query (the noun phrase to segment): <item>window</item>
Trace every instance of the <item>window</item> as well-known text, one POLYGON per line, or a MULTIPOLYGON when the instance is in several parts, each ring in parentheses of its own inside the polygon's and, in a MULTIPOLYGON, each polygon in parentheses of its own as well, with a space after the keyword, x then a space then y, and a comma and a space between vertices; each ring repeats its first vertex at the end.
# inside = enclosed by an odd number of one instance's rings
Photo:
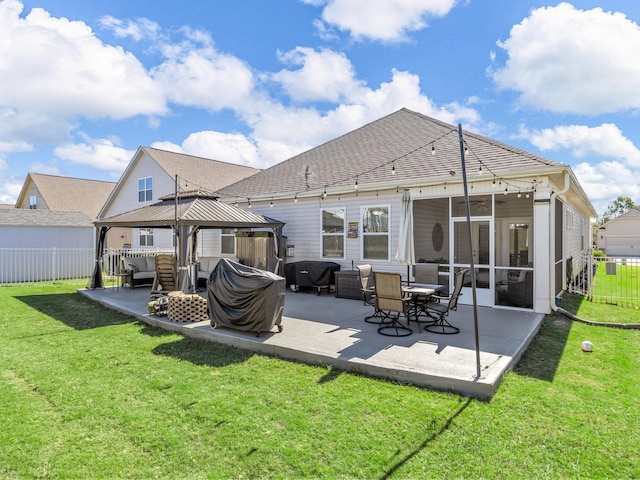
POLYGON ((29 209, 37 209, 37 196, 35 195, 30 195, 29 200, 29 209))
POLYGON ((374 206, 372 207, 362 207, 362 256, 364 260, 370 259, 375 260, 389 260, 389 206, 374 206))
POLYGON ((321 210, 322 220, 322 258, 344 258, 345 219, 345 209, 340 208, 334 209, 321 210))
POLYGON ((144 178, 138 180, 138 196, 139 202, 144 202, 153 200, 153 177, 148 177, 144 178))
POLYGON ((221 231, 221 254, 226 254, 235 255, 235 230, 230 228, 222 228, 221 231))
POLYGON ((139 230, 139 245, 142 246, 153 246, 153 229, 149 228, 142 228, 140 229, 139 230))

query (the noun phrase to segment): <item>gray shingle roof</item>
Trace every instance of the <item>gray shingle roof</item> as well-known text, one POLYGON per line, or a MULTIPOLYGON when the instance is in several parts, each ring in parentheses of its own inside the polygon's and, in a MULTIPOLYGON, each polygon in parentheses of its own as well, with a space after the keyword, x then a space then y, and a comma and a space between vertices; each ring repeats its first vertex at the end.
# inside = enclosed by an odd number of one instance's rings
POLYGON ((15 209, 0 209, 0 226, 36 226, 45 227, 49 226, 66 227, 93 227, 92 219, 82 212, 68 212, 45 210, 15 209))
MULTIPOLYGON (((94 220, 116 184, 113 182, 109 182, 76 178, 30 173, 29 177, 40 193, 49 210, 56 211, 71 211, 76 212, 81 211, 94 220)), ((27 195, 23 188, 21 195, 27 195)))
MULTIPOLYGON (((342 187, 353 186, 357 177, 359 186, 371 186, 393 182, 404 184, 421 179, 447 178, 451 169, 460 173, 460 148, 457 127, 406 109, 402 109, 328 142, 280 163, 254 176, 220 189, 220 193, 228 197, 253 197, 300 193, 309 190, 321 191, 326 187, 342 187), (311 174, 305 179, 307 167, 311 174), (436 154, 432 156, 432 145, 436 150, 436 154), (392 176, 391 171, 394 166, 396 174, 392 176)), ((470 150, 466 156, 467 172, 478 172, 481 160, 485 172, 499 175, 508 172, 534 172, 541 169, 563 168, 562 164, 476 134, 464 131, 464 139, 470 150)))
POLYGON ((198 187, 214 191, 260 172, 260 170, 251 167, 205 158, 147 147, 140 147, 153 159, 173 178, 177 175, 181 179, 186 180, 191 184, 186 188, 191 189, 198 187))

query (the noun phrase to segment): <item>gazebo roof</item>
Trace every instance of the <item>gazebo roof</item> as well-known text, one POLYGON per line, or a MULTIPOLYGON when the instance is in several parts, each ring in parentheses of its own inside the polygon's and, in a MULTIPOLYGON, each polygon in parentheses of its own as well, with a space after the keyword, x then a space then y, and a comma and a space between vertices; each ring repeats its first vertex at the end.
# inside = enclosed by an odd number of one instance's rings
POLYGON ((219 196, 216 192, 197 190, 199 191, 179 192, 177 196, 173 194, 162 197, 160 202, 94 222, 97 227, 147 227, 166 228, 178 225, 190 225, 202 228, 281 228, 285 223, 256 213, 241 209, 218 200, 219 196))

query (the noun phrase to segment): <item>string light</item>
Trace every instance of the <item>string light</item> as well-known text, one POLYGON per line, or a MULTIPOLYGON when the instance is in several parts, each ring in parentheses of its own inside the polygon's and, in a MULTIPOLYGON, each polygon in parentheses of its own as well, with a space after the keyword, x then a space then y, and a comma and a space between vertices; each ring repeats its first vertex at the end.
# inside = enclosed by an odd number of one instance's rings
POLYGON ((437 154, 436 153, 435 145, 433 144, 432 143, 431 154, 433 155, 437 154))
POLYGON ((294 203, 297 203, 298 201, 297 193, 296 195, 295 193, 294 199, 294 203))
POLYGON ((482 175, 483 173, 482 167, 482 163, 480 163, 478 173, 478 175, 482 175))
POLYGON ((358 178, 356 175, 356 178, 354 188, 356 190, 358 190, 358 178))
POLYGON ((270 206, 270 208, 273 208, 274 204, 273 203, 273 199, 271 199, 270 206))
POLYGON ((495 188, 496 186, 496 179, 494 175, 492 183, 492 188, 495 188))
POLYGON ((327 197, 327 191, 325 186, 322 196, 323 199, 327 197))
POLYGON ((396 173, 395 165, 395 161, 394 161, 392 166, 391 175, 395 175, 396 173))
POLYGON ((518 191, 517 198, 521 198, 522 195, 520 191, 518 191))
POLYGON ((246 199, 248 200, 248 208, 250 209, 252 205, 251 204, 250 198, 246 199))

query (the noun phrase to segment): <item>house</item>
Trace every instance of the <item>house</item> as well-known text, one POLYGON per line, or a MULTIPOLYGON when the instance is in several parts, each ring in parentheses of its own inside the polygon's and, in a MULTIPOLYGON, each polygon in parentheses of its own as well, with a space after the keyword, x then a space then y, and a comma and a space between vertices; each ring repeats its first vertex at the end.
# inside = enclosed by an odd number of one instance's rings
POLYGON ((608 256, 613 257, 617 256, 624 257, 636 257, 640 256, 640 207, 636 207, 613 219, 599 227, 597 231, 597 248, 608 256))
MULTIPOLYGON (((403 193, 407 189, 412 197, 415 252, 416 261, 440 264, 440 281, 452 287, 453 273, 475 264, 477 304, 499 308, 522 308, 544 313, 549 312, 556 295, 565 287, 567 260, 590 248, 590 219, 598 216, 569 166, 458 128, 408 109, 402 109, 220 190, 223 201, 234 202, 285 222, 283 234, 287 239, 287 261, 316 260, 336 262, 345 270, 351 270, 355 264, 369 264, 377 271, 396 271, 406 277, 408 268, 396 259, 403 193), (464 153, 471 229, 468 228, 462 157, 464 153), (469 240, 470 229, 473 246, 472 250, 469 240)), ((471 285, 467 277, 461 302, 471 303, 471 285)))
MULTIPOLYGON (((77 255, 85 256, 84 250, 88 251, 87 256, 90 267, 95 243, 95 230, 93 224, 102 205, 115 186, 114 182, 107 182, 33 173, 28 173, 14 208, 0 208, 0 248, 9 249, 77 249, 77 255)), ((26 251, 13 251, 6 254, 14 259, 21 254, 27 257, 31 254, 26 251)), ((8 268, 3 264, 3 271, 8 268)), ((88 272, 83 272, 84 277, 88 272)))
POLYGON ((95 220, 104 203, 117 184, 110 182, 32 173, 28 173, 14 208, 45 210, 65 212, 82 212, 90 218, 95 220))
MULTIPOLYGON (((211 159, 146 147, 139 147, 112 192, 104 203, 97 218, 101 220, 157 203, 165 196, 188 191, 205 191, 214 192, 226 186, 258 173, 258 169, 211 159)), ((117 248, 129 247, 138 249, 159 248, 174 248, 173 230, 148 227, 128 228, 113 226, 107 235, 106 247, 117 248)), ((216 255, 225 254, 235 256, 234 232, 231 228, 221 230, 208 230, 199 233, 198 246, 200 255, 216 255)))
POLYGON ((0 283, 6 283, 64 278, 75 278, 88 276, 93 263, 95 238, 93 220, 81 212, 66 212, 45 210, 12 208, 10 209, 0 209, 0 283))

